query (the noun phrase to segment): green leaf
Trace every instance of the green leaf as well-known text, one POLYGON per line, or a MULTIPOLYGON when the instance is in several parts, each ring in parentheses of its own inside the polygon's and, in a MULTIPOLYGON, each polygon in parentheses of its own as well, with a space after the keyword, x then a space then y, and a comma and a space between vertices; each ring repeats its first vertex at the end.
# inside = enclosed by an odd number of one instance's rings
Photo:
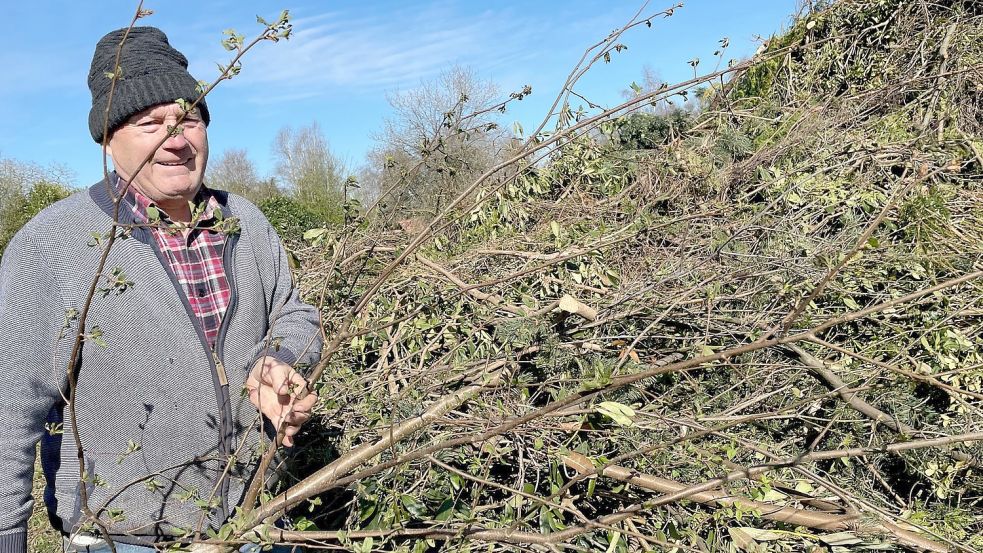
POLYGON ((605 553, 615 553, 619 544, 621 540, 621 536, 620 532, 608 532, 609 545, 605 553))
POLYGON ((620 403, 611 401, 607 401, 597 404, 597 412, 610 418, 619 425, 627 427, 633 426, 634 423, 632 419, 635 415, 634 409, 620 403))
POLYGON ((371 537, 367 537, 359 544, 352 544, 353 550, 359 553, 371 553, 374 543, 374 539, 371 537))
POLYGON ((360 522, 364 523, 373 517, 376 513, 378 509, 378 504, 373 501, 371 502, 360 502, 360 511, 359 518, 360 522))
POLYGON ((417 518, 424 518, 427 513, 425 505, 412 496, 403 493, 400 497, 400 501, 402 504, 411 515, 417 518))
POLYGON ((287 250, 288 262, 289 267, 292 271, 296 271, 301 269, 301 261, 294 252, 287 250))
POLYGON ((90 340, 98 345, 103 348, 107 348, 107 344, 102 337, 103 333, 101 329, 97 326, 93 326, 87 337, 90 340))
POLYGON ((308 241, 312 241, 322 237, 328 233, 328 229, 324 228, 317 228, 308 230, 303 233, 303 239, 308 241))
POLYGON ((551 231, 555 238, 559 239, 561 235, 562 228, 559 222, 555 221, 550 221, 550 227, 551 231))
POLYGON ((294 521, 294 525, 296 529, 301 531, 310 530, 316 530, 317 528, 316 524, 305 517, 302 516, 295 520, 294 521))
POLYGON ((784 494, 773 489, 770 489, 766 492, 765 492, 761 498, 761 500, 766 502, 773 501, 782 501, 788 498, 788 496, 784 494))
POLYGON ((743 550, 750 550, 754 548, 755 542, 760 541, 774 541, 787 537, 781 533, 773 531, 759 529, 751 527, 731 527, 727 529, 733 542, 734 540, 734 545, 743 550))
POLYGON ((451 518, 455 511, 454 507, 456 503, 450 499, 445 499, 438 508, 434 519, 438 521, 446 521, 451 518))
POLYGON ((732 540, 735 547, 739 550, 746 550, 755 546, 755 542, 753 537, 750 533, 746 532, 747 528, 735 527, 728 528, 728 533, 732 540))
POLYGON ((806 494, 812 493, 816 489, 808 482, 803 480, 797 482, 794 488, 798 492, 806 494))

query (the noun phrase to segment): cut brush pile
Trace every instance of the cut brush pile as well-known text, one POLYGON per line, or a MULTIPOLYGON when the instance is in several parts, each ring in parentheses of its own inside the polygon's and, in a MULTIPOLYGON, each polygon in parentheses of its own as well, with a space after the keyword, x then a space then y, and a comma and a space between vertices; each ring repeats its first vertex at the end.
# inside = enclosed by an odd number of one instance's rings
POLYGON ((732 75, 665 89, 663 95, 700 90, 701 109, 691 114, 648 108, 657 94, 605 117, 573 113, 562 102, 556 132, 540 134, 436 221, 406 220, 402 232, 382 215, 351 210, 348 227, 312 231, 298 254, 305 297, 322 306, 329 344, 318 386, 323 427, 308 430, 300 473, 310 477, 257 509, 258 517, 295 503, 293 530, 265 534, 271 540, 314 540, 359 551, 495 550, 663 551, 844 551, 856 548, 967 551, 983 549, 983 185, 983 9, 979 3, 854 0, 813 8, 732 75))

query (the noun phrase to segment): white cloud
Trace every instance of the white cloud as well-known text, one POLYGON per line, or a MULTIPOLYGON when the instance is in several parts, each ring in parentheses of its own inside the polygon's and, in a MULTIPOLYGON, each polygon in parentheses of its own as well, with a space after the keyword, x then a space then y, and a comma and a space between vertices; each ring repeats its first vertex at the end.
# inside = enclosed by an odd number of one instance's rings
POLYGON ((405 7, 392 12, 364 17, 338 12, 296 18, 291 39, 274 44, 263 44, 244 61, 243 73, 229 83, 232 87, 247 88, 255 101, 268 102, 328 95, 336 88, 374 92, 385 89, 412 87, 456 63, 475 67, 486 73, 507 68, 530 56, 528 42, 541 41, 534 38, 538 23, 511 10, 466 14, 447 4, 405 7))

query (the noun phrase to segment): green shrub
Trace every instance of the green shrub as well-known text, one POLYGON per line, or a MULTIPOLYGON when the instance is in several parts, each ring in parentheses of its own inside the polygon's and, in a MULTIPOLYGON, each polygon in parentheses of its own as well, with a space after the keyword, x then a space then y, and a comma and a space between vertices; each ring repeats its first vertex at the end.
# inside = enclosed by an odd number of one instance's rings
POLYGON ((14 192, 8 199, 0 210, 0 257, 9 242, 20 228, 46 207, 70 195, 72 190, 61 184, 43 181, 37 181, 26 193, 14 192))
POLYGON ((652 149, 663 144, 673 136, 678 136, 692 125, 693 116, 689 113, 678 108, 664 114, 646 113, 635 113, 624 117, 618 120, 616 126, 617 132, 616 144, 623 149, 633 150, 652 149))
POLYGON ((301 239, 304 232, 310 229, 341 222, 342 218, 340 205, 335 209, 312 206, 286 196, 274 196, 259 203, 258 206, 282 238, 289 241, 296 241, 301 239))

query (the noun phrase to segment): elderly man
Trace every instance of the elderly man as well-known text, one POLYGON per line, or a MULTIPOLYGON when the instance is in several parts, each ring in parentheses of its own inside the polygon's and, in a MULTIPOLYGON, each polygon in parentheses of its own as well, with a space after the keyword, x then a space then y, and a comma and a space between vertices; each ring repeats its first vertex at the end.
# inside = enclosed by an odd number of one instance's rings
POLYGON ((98 42, 88 79, 93 101, 88 123, 93 139, 101 144, 108 128, 108 150, 115 171, 105 180, 48 208, 26 225, 11 242, 0 265, 0 366, 3 381, 0 398, 0 552, 25 551, 35 447, 40 440, 46 486, 45 503, 53 525, 75 541, 65 543, 70 550, 99 550, 99 534, 85 510, 99 517, 122 551, 142 551, 153 544, 217 527, 233 514, 256 470, 256 464, 275 426, 284 425, 287 447, 309 414, 315 396, 295 397, 307 381, 292 368, 316 361, 321 346, 317 310, 299 301, 278 236, 258 209, 242 198, 203 185, 208 152, 209 109, 204 101, 187 114, 182 106, 198 97, 196 80, 187 72, 187 61, 157 28, 139 27, 129 31, 116 72, 116 52, 126 30, 112 31, 98 42), (124 236, 112 246, 85 320, 85 337, 73 366, 69 367, 79 322, 108 232, 116 216, 124 236), (67 406, 70 372, 77 380, 74 421, 67 406), (112 73, 118 78, 111 94, 112 73))

